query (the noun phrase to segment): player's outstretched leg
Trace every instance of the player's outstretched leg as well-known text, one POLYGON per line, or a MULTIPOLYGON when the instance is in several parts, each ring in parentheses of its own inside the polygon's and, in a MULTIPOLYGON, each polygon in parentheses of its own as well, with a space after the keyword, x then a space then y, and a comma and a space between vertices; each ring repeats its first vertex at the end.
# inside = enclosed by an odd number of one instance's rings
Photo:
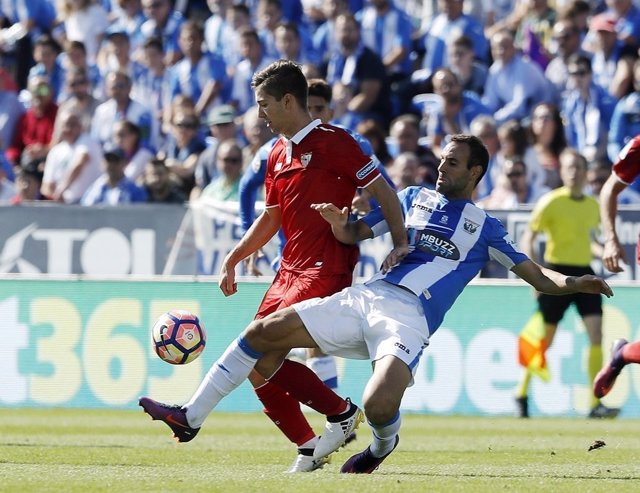
POLYGON ((345 462, 341 468, 341 473, 369 474, 379 467, 382 462, 394 451, 399 442, 399 435, 396 435, 395 439, 395 443, 391 451, 379 457, 374 456, 370 446, 362 452, 354 455, 345 462))
POLYGON ((335 451, 344 445, 347 439, 359 426, 364 420, 364 412, 347 398, 349 409, 344 413, 332 416, 327 416, 327 420, 319 441, 314 450, 313 457, 317 459, 327 456, 335 451))
POLYGON ((187 442, 193 439, 201 428, 192 428, 187 421, 186 412, 181 406, 171 406, 158 402, 146 397, 139 398, 139 405, 143 408, 145 412, 151 416, 153 420, 159 420, 165 422, 172 430, 178 442, 187 442))
POLYGON ((618 376, 626 364, 622 355, 623 348, 628 344, 628 341, 624 339, 617 339, 614 343, 611 353, 611 359, 607 365, 597 374, 594 380, 593 389, 594 394, 597 398, 601 398, 608 394, 613 387, 618 376))

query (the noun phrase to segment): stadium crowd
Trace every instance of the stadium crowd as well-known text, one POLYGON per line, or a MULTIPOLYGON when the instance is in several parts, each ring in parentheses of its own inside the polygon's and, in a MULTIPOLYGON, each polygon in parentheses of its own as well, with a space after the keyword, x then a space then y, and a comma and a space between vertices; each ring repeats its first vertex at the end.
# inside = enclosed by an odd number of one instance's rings
MULTIPOLYGON (((11 0, 0 3, 0 204, 39 200, 86 205, 143 202, 181 202, 200 199, 237 200, 240 177, 272 134, 258 117, 250 84, 253 74, 280 57, 298 62, 307 76, 324 78, 333 88, 334 122, 366 136, 398 189, 413 185, 434 186, 440 151, 455 133, 470 133, 480 137, 491 153, 490 168, 474 196, 484 208, 507 209, 534 203, 543 193, 560 186, 559 157, 565 148, 575 148, 589 161, 589 192, 596 196, 621 150, 640 130, 640 11, 633 0, 287 0, 199 0, 11 0)), ((620 199, 626 203, 640 203, 640 186, 634 183, 620 199)))

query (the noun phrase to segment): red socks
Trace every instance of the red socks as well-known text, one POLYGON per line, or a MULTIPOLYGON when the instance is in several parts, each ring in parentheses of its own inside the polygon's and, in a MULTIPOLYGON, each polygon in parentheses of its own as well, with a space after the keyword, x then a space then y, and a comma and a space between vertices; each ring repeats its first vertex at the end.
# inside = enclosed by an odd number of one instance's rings
POLYGON ((274 423, 289 440, 299 446, 307 442, 316 436, 302 412, 300 408, 299 402, 278 386, 267 381, 263 386, 254 389, 258 397, 264 406, 264 412, 274 423))
POLYGON ((325 385, 317 376, 314 372, 304 365, 290 360, 285 359, 282 365, 271 377, 269 381, 287 392, 291 397, 304 404, 312 408, 321 414, 328 416, 336 415, 345 411, 348 407, 347 402, 325 385))

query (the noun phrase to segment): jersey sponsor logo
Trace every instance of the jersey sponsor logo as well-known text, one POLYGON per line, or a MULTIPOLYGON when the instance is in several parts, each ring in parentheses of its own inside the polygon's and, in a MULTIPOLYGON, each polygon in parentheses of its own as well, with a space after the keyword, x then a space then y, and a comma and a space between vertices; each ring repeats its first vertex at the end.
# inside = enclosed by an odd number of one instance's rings
POLYGON ((395 342, 393 346, 397 347, 402 351, 403 351, 407 354, 411 354, 411 352, 409 348, 408 348, 403 344, 399 342, 395 342))
POLYGON ((309 164, 312 157, 312 152, 309 152, 301 154, 300 159, 302 166, 306 168, 309 164))
POLYGON ((416 203, 415 203, 411 206, 417 209, 425 211, 429 213, 431 213, 433 212, 433 208, 431 207, 416 203))
POLYGON ((444 237, 435 232, 427 230, 422 230, 417 232, 416 239, 416 248, 439 257, 452 260, 460 260, 460 252, 456 245, 447 238, 444 237))
POLYGON ((463 229, 466 233, 474 235, 480 225, 479 224, 472 221, 467 218, 464 218, 464 222, 463 229))
POLYGON ((376 169, 376 165, 374 161, 370 161, 356 173, 356 177, 361 180, 371 173, 376 169))

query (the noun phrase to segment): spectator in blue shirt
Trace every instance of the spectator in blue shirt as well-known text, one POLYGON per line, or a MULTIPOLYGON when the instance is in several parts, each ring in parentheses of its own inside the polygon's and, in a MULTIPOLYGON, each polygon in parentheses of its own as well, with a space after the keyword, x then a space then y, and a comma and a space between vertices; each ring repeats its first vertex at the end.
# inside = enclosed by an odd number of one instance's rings
POLYGON ((122 149, 112 144, 106 144, 103 149, 103 163, 104 173, 99 177, 93 183, 84 194, 81 200, 81 205, 89 206, 94 205, 108 205, 113 206, 147 201, 147 194, 145 190, 137 185, 125 175, 125 169, 128 163, 125 153, 122 149))
POLYGON ((166 66, 171 66, 182 57, 178 42, 180 27, 185 20, 181 13, 173 9, 172 4, 170 0, 142 0, 143 11, 148 19, 142 25, 140 30, 145 39, 156 37, 160 38, 164 48, 166 66))
POLYGON ((561 111, 563 113, 567 138, 567 145, 580 150, 581 154, 589 161, 605 157, 607 150, 607 134, 612 113, 616 103, 615 99, 599 86, 592 82, 591 62, 588 57, 576 54, 569 58, 568 65, 569 79, 571 83, 565 97, 561 111))
POLYGON ((60 45, 48 34, 44 34, 36 39, 33 51, 33 56, 36 63, 29 71, 29 79, 38 76, 45 76, 49 79, 54 101, 59 103, 59 97, 63 89, 65 76, 63 67, 57 57, 61 51, 60 45))
POLYGON ((633 71, 634 77, 634 87, 635 91, 621 99, 616 105, 611 120, 610 128, 608 136, 608 157, 611 162, 617 162, 619 153, 628 142, 628 141, 640 133, 640 59, 635 62, 633 71))

